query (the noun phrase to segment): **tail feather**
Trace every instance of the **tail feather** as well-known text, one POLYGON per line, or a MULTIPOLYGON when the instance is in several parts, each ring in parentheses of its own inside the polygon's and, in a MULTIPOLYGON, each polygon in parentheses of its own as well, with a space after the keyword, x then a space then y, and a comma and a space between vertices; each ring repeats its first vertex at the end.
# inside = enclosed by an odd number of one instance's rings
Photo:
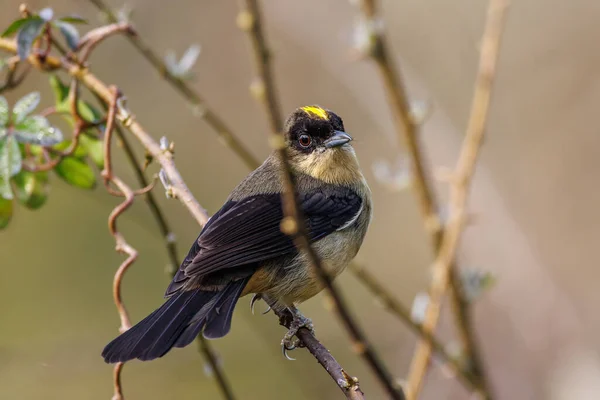
POLYGON ((107 363, 123 362, 137 358, 141 360, 151 360, 163 356, 173 347, 183 347, 189 344, 200 332, 208 322, 226 320, 220 323, 222 336, 229 331, 234 306, 248 279, 244 279, 228 284, 222 291, 203 291, 198 289, 190 291, 181 291, 170 298, 160 307, 137 324, 108 344, 101 353, 107 363))
MULTIPOLYGON (((187 298, 183 304, 171 319, 169 323, 165 325, 157 324, 150 330, 146 331, 144 339, 148 338, 150 343, 143 346, 135 346, 142 349, 143 353, 138 358, 144 361, 150 360, 161 357, 171 349, 175 340, 185 329, 194 314, 190 315, 190 304, 195 305, 200 304, 195 299, 200 298, 200 301, 204 301, 206 296, 201 296, 206 293, 196 290, 187 298)), ((205 305, 201 305, 202 308, 206 313, 211 309, 205 305)), ((209 292, 209 297, 213 294, 209 292)))
POLYGON ((220 338, 226 335, 230 330, 233 313, 235 306, 244 287, 245 286, 238 286, 236 287, 231 287, 228 293, 223 298, 219 305, 215 309, 208 318, 203 333, 204 337, 210 339, 220 338))

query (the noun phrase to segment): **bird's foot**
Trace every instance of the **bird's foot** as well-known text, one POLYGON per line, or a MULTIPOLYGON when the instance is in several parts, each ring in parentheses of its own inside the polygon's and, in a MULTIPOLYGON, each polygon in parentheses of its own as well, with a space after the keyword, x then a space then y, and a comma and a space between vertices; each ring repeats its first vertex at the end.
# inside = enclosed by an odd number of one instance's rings
POLYGON ((284 356, 289 360, 296 360, 289 356, 287 352, 295 349, 301 346, 301 341, 296 335, 299 329, 304 328, 308 329, 314 336, 314 327, 312 321, 308 318, 302 315, 300 311, 294 307, 290 307, 289 309, 293 316, 293 318, 288 331, 284 336, 282 340, 282 351, 284 356))
MULTIPOLYGON (((259 293, 255 293, 257 294, 254 294, 251 300, 250 305, 252 314, 254 315, 254 307, 256 302, 263 299, 262 295, 259 293)), ((271 309, 271 308, 270 304, 267 309, 263 312, 262 313, 263 315, 268 313, 271 309)))

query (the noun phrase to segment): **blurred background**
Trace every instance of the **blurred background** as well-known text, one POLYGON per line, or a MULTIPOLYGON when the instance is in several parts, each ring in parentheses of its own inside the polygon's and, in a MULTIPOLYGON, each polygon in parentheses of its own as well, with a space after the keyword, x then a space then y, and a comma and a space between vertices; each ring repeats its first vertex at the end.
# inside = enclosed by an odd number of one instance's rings
MULTIPOLYGON (((498 282, 474 304, 474 319, 485 363, 497 399, 600 399, 600 294, 597 249, 600 236, 600 140, 593 116, 600 107, 600 53, 597 49, 600 3, 583 0, 514 0, 510 9, 502 47, 487 136, 469 205, 478 218, 464 235, 459 258, 462 267, 491 272, 498 282)), ((106 227, 106 216, 118 201, 100 188, 89 192, 71 187, 54 177, 49 203, 36 213, 19 207, 8 229, 0 232, 0 399, 109 399, 112 395, 112 370, 100 357, 101 348, 116 335, 119 322, 111 297, 111 277, 123 258, 114 252, 114 242, 106 227)), ((284 112, 315 102, 342 115, 373 191, 375 206, 374 220, 357 260, 378 276, 407 306, 429 283, 432 254, 411 190, 392 190, 372 170, 383 161, 394 167, 402 163, 403 152, 374 64, 351 58, 355 9, 345 0, 262 1, 284 112)), ((381 1, 391 46, 407 79, 411 98, 430 102, 434 109, 421 134, 431 166, 454 166, 466 124, 487 2, 431 0, 381 1)), ((237 3, 230 1, 132 0, 136 30, 160 55, 172 50, 181 55, 190 44, 201 43, 202 49, 191 84, 261 161, 268 155, 266 116, 247 90, 254 74, 246 35, 236 27, 237 3)), ((175 142, 177 165, 194 194, 209 212, 216 212, 232 188, 249 172, 240 161, 123 38, 115 37, 103 44, 90 59, 97 76, 122 88, 136 117, 157 138, 164 135, 175 142)), ((340 399, 338 388, 305 350, 295 351, 296 362, 283 359, 278 345, 284 332, 273 315, 251 315, 248 297, 239 301, 230 335, 213 342, 238 399, 340 399)), ((150 363, 130 362, 124 368, 123 382, 126 399, 220 399, 219 392, 194 345, 150 363)), ((159 305, 168 280, 165 246, 143 200, 120 220, 120 228, 141 255, 124 280, 124 299, 135 322, 159 305)), ((364 287, 347 271, 337 281, 353 311, 389 367, 400 380, 406 376, 417 338, 397 319, 378 307, 364 287)), ((369 399, 386 398, 362 361, 350 349, 346 333, 324 307, 321 295, 302 305, 303 312, 314 320, 318 336, 350 373, 358 378, 369 399)), ((167 200, 155 189, 178 238, 179 252, 184 255, 199 229, 179 202, 167 200)), ((469 393, 440 367, 433 368, 426 381, 422 399, 470 399, 469 393)), ((34 10, 51 5, 57 15, 76 13, 97 24, 99 12, 85 0, 36 1, 28 2, 34 10)), ((33 89, 42 91, 42 106, 53 102, 46 75, 33 72, 19 90, 7 94, 10 103, 33 89)), ((17 18, 20 0, 3 0, 0 9, 0 28, 17 18)), ((438 334, 450 344, 456 339, 449 313, 444 314, 438 334)), ((439 196, 447 198, 446 186, 438 184, 439 196)), ((123 162, 120 175, 132 178, 123 162)))

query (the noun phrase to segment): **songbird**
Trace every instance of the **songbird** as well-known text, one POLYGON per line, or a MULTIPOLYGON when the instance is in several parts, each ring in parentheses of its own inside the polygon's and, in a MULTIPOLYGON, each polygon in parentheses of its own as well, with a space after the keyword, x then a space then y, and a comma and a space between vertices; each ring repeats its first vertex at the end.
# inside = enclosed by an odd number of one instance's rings
MULTIPOLYGON (((282 342, 284 352, 295 347, 297 330, 302 327, 313 328, 311 323, 295 306, 313 297, 324 288, 304 253, 297 250, 291 238, 280 230, 283 217, 281 194, 283 190, 280 159, 274 152, 235 188, 219 211, 213 215, 204 227, 166 290, 166 303, 108 344, 101 353, 107 363, 124 362, 132 359, 149 360, 164 356, 171 348, 188 346, 200 332, 208 339, 221 338, 229 332, 234 309, 239 298, 253 293, 252 305, 257 298, 265 299, 270 307, 281 310, 287 308, 291 311, 294 319, 282 342)), ((286 121, 284 130, 287 155, 296 181, 296 189, 312 246, 330 275, 334 277, 340 274, 358 252, 366 233, 372 214, 371 192, 362 173, 349 136, 345 131, 342 119, 335 113, 317 106, 305 106, 294 111, 286 121)))

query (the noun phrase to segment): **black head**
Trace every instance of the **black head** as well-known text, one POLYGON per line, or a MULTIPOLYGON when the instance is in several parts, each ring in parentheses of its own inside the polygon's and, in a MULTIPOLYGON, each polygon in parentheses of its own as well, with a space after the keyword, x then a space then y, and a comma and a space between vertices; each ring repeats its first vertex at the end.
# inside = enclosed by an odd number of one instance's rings
POLYGON ((345 133, 342 119, 332 111, 321 108, 320 106, 313 105, 299 108, 287 119, 285 126, 286 139, 290 150, 297 154, 309 154, 315 152, 322 152, 332 149, 343 147, 349 143, 352 139, 349 135, 345 133))

